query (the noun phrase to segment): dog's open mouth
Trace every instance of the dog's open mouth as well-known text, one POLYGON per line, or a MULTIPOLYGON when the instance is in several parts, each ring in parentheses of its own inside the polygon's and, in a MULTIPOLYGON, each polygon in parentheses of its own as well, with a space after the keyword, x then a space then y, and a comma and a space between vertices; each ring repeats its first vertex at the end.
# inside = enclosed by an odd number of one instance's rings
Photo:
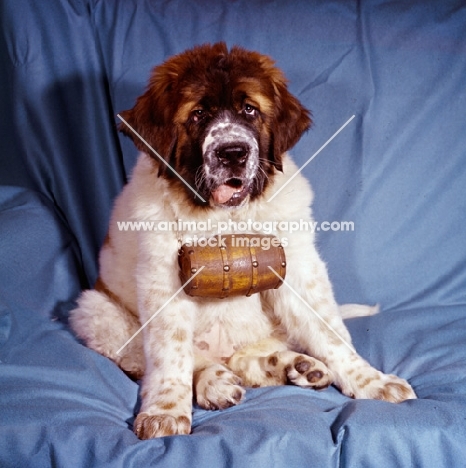
POLYGON ((237 206, 241 204, 248 194, 247 187, 244 185, 242 180, 237 178, 230 178, 211 192, 212 198, 216 205, 233 206, 237 206))

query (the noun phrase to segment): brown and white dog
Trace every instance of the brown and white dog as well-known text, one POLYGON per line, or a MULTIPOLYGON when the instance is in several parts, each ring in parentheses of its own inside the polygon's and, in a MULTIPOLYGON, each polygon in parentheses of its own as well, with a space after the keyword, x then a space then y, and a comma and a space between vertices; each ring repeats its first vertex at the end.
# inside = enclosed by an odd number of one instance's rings
POLYGON ((208 218, 212 225, 250 220, 255 222, 312 220, 311 209, 312 195, 311 188, 287 154, 311 123, 309 112, 289 93, 284 76, 269 57, 237 47, 228 50, 224 43, 200 46, 173 57, 154 69, 148 88, 132 109, 122 113, 125 122, 165 159, 171 168, 159 160, 125 123, 119 128, 132 139, 141 152, 130 181, 116 201, 107 238, 100 253, 100 275, 94 289, 83 292, 69 320, 75 333, 91 348, 113 360, 125 371, 137 377, 143 376, 141 392, 142 405, 133 427, 141 439, 191 432, 193 394, 200 408, 223 409, 241 402, 246 386, 282 385, 288 383, 319 390, 333 383, 345 394, 353 398, 372 398, 395 402, 417 398, 406 380, 375 370, 352 349, 351 340, 334 297, 325 266, 315 249, 313 231, 275 232, 280 237, 286 237, 287 278, 285 286, 250 296, 219 299, 194 298, 178 291, 181 285, 177 258, 180 245, 193 236, 207 238, 217 233, 205 227, 208 218), (174 221, 195 221, 204 227, 195 232, 142 230, 120 230, 118 221, 174 221), (143 330, 128 342, 143 324, 143 330))

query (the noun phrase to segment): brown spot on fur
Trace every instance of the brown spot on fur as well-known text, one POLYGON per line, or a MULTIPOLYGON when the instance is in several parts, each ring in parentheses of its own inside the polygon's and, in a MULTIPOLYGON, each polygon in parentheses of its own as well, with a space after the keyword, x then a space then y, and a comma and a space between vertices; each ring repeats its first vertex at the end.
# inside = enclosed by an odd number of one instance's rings
POLYGON ((209 345, 206 341, 202 341, 200 342, 196 342, 195 345, 199 350, 209 350, 210 346, 209 345))
POLYGON ((276 366, 278 362, 278 357, 276 356, 270 356, 268 360, 268 364, 272 366, 276 366))
POLYGON ((182 342, 186 341, 187 337, 187 333, 186 330, 179 328, 178 327, 174 333, 173 332, 172 339, 176 341, 182 342))
POLYGON ((224 373, 225 375, 225 371, 221 370, 217 370, 215 373, 215 375, 219 377, 223 375, 224 373))
POLYGON ((361 388, 363 388, 370 384, 373 380, 374 379, 368 378, 367 378, 361 383, 357 385, 361 388))
POLYGON ((182 432, 178 432, 181 434, 181 433, 185 434, 189 434, 191 427, 191 421, 185 416, 180 416, 176 419, 178 426, 178 427, 182 429, 182 432))
POLYGON ((168 402, 161 405, 160 406, 161 409, 164 410, 170 410, 176 407, 176 403, 174 402, 168 402))

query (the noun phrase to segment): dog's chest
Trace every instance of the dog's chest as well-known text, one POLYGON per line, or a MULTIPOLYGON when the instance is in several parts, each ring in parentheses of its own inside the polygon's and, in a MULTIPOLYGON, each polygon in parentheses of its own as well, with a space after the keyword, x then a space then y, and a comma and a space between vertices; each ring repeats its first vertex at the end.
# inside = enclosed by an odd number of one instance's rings
POLYGON ((259 293, 250 297, 241 297, 212 301, 201 301, 197 310, 194 334, 194 352, 216 362, 225 362, 239 349, 247 345, 269 337, 272 331, 272 326, 268 318, 262 310, 259 293))

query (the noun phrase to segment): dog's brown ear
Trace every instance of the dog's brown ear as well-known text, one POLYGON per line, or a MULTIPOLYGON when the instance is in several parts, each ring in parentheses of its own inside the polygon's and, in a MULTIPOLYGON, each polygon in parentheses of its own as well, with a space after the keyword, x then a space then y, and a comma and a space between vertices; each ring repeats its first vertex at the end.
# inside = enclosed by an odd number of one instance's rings
POLYGON ((278 170, 282 171, 282 154, 294 146, 298 141, 303 133, 310 128, 312 122, 310 112, 288 91, 285 78, 276 68, 273 81, 274 89, 274 94, 275 114, 272 126, 272 150, 273 154, 271 155, 275 166, 278 170))
MULTIPOLYGON (((131 138, 138 149, 159 160, 150 148, 156 151, 164 160, 169 161, 176 145, 176 129, 173 123, 173 91, 176 77, 173 71, 164 64, 154 69, 146 92, 138 98, 133 108, 119 113, 124 120, 120 123, 118 128, 122 133, 131 138)), ((159 174, 164 173, 166 166, 161 161, 159 174)))

